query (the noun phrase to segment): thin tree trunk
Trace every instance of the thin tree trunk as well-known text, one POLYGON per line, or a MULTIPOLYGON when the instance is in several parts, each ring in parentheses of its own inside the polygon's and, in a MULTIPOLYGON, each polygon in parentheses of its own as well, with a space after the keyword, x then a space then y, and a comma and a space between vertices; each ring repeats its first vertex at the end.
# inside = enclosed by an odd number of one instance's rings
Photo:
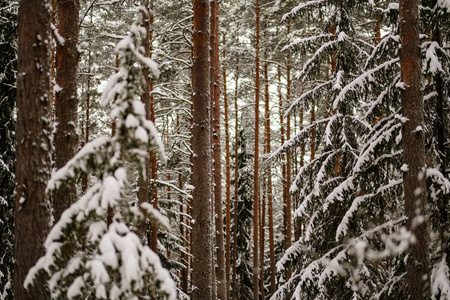
MULTIPOLYGON (((260 216, 260 269, 260 295, 261 299, 265 299, 264 277, 264 258, 265 250, 264 252, 265 246, 264 242, 265 238, 265 229, 264 231, 265 223, 265 208, 266 204, 265 200, 265 196, 261 197, 261 202, 260 209, 261 207, 260 216)), ((267 187, 265 185, 263 180, 263 188, 267 187)))
MULTIPOLYGON (((54 136, 55 150, 55 167, 59 169, 65 165, 75 154, 78 148, 78 136, 77 132, 78 116, 77 78, 78 62, 79 53, 77 48, 78 44, 79 24, 78 14, 80 5, 78 0, 57 0, 58 24, 58 34, 64 38, 64 44, 57 43, 56 52, 56 82, 57 86, 55 98, 55 119, 58 125, 54 136)), ((63 185, 53 193, 53 214, 55 221, 59 220, 62 213, 75 201, 76 193, 76 186, 73 182, 72 184, 63 185)))
MULTIPOLYGON (((276 284, 275 277, 276 273, 275 266, 275 254, 274 233, 273 206, 272 183, 272 178, 271 168, 269 166, 266 170, 267 186, 268 216, 269 236, 270 266, 270 294, 273 295, 276 290, 276 284)), ((266 146, 266 154, 269 154, 271 151, 271 130, 270 123, 269 90, 268 67, 268 63, 266 62, 264 65, 265 93, 265 114, 266 146)), ((267 61, 267 52, 265 52, 265 60, 267 61)))
POLYGON ((211 165, 210 122, 210 83, 209 70, 210 66, 209 47, 209 0, 194 0, 193 8, 194 14, 193 51, 192 83, 193 93, 193 116, 192 131, 193 135, 192 144, 193 155, 192 182, 195 188, 193 192, 192 211, 193 222, 192 229, 192 244, 193 264, 192 285, 196 288, 192 289, 192 300, 212 299, 211 279, 212 271, 212 259, 211 254, 212 250, 210 226, 211 222, 211 208, 210 204, 211 190, 211 179, 210 175, 211 165))
POLYGON ((429 299, 431 295, 430 282, 430 266, 428 245, 429 241, 428 226, 428 213, 426 209, 427 196, 425 166, 425 155, 423 113, 423 97, 421 91, 421 64, 419 30, 419 0, 399 0, 399 11, 400 15, 399 22, 400 38, 403 44, 399 52, 400 56, 401 74, 402 81, 405 85, 401 93, 402 115, 408 119, 402 126, 403 155, 404 163, 408 168, 403 174, 403 181, 405 205, 405 213, 408 218, 407 223, 407 229, 415 235, 416 242, 410 245, 408 259, 406 266, 410 298, 414 300, 429 299))
MULTIPOLYGON (((90 136, 90 98, 91 78, 90 74, 91 70, 91 51, 89 51, 88 54, 88 68, 86 98, 86 112, 84 136, 85 136, 84 144, 88 144, 90 136)), ((88 175, 89 174, 85 173, 82 178, 82 191, 83 195, 87 190, 88 186, 88 175)))
MULTIPOLYGON (((286 153, 286 222, 287 220, 286 226, 285 249, 286 250, 291 247, 292 236, 291 205, 291 195, 289 190, 291 185, 291 151, 289 148, 286 153)), ((291 69, 290 62, 290 57, 288 53, 286 63, 287 89, 286 100, 289 104, 291 93, 291 78, 290 69, 291 69)), ((290 115, 287 115, 286 136, 286 140, 290 140, 290 134, 291 128, 290 115)), ((287 24, 287 35, 291 34, 290 33, 290 19, 288 19, 287 24)), ((288 267, 287 278, 290 278, 292 270, 288 267)))
POLYGON ((213 110, 213 142, 214 184, 214 192, 216 236, 215 238, 216 242, 217 268, 217 298, 220 300, 225 300, 227 296, 225 270, 225 253, 223 227, 222 198, 221 150, 220 129, 220 70, 219 35, 219 0, 214 0, 215 3, 214 8, 214 58, 211 60, 214 65, 214 75, 213 80, 214 84, 213 97, 214 101, 213 110))
POLYGON ((14 219, 14 247, 15 261, 14 294, 15 299, 51 299, 46 283, 39 279, 29 291, 25 290, 23 283, 29 270, 45 252, 43 244, 49 230, 50 219, 49 200, 45 191, 47 183, 50 177, 51 165, 51 144, 50 140, 51 130, 50 102, 51 44, 50 24, 51 20, 51 4, 47 1, 20 1, 18 15, 18 60, 17 83, 16 166, 16 185, 14 219))
MULTIPOLYGON (((223 93, 224 103, 225 125, 225 140, 226 162, 226 257, 225 261, 226 273, 226 284, 227 300, 231 299, 230 298, 230 280, 231 264, 230 266, 231 258, 230 252, 231 248, 231 168, 230 163, 231 159, 230 154, 230 146, 229 123, 229 117, 227 91, 227 87, 226 68, 224 64, 223 69, 223 93)), ((224 60, 226 56, 225 48, 223 53, 224 60)), ((225 34, 223 37, 223 43, 225 47, 225 34)))
POLYGON ((258 259, 259 243, 259 230, 258 226, 259 218, 259 103, 260 83, 259 56, 260 48, 259 50, 260 27, 260 1, 256 0, 256 21, 255 44, 255 128, 254 163, 254 204, 253 213, 254 233, 253 266, 253 284, 254 300, 259 300, 259 282, 258 278, 259 272, 259 263, 258 259))
MULTIPOLYGON (((145 203, 149 201, 149 177, 150 169, 149 167, 150 161, 147 156, 145 159, 145 167, 143 177, 139 176, 138 183, 137 199, 139 204, 145 203)), ((150 79, 147 73, 145 79, 145 83, 143 86, 143 92, 141 96, 141 100, 145 106, 146 114, 146 119, 150 119, 150 79)), ((149 16, 146 16, 143 23, 143 26, 148 35, 143 40, 142 45, 144 48, 144 53, 146 57, 150 57, 150 23, 149 16)), ((150 243, 147 239, 147 230, 146 221, 144 220, 137 226, 140 239, 146 244, 150 243)), ((149 0, 145 1, 145 6, 148 11, 149 8, 149 0)), ((154 251, 156 249, 151 249, 154 251)))
POLYGON ((233 272, 232 277, 233 287, 233 299, 238 299, 237 278, 237 269, 236 265, 237 257, 237 234, 238 212, 239 214, 238 205, 238 186, 239 172, 238 168, 239 160, 238 156, 239 152, 238 147, 239 138, 238 117, 238 100, 239 66, 239 57, 236 63, 236 70, 235 89, 234 98, 235 120, 235 172, 234 181, 234 220, 233 243, 232 253, 233 259, 233 272))

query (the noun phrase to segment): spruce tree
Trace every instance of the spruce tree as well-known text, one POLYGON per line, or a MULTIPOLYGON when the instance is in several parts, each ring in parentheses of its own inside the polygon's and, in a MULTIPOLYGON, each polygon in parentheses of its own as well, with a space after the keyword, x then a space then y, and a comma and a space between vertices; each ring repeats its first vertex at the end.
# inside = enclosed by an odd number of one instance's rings
POLYGON ((90 171, 98 179, 82 196, 63 213, 59 222, 55 224, 45 243, 46 253, 29 272, 24 285, 28 288, 33 285, 38 277, 42 276, 47 279, 53 298, 60 299, 83 299, 88 296, 100 299, 127 299, 132 297, 149 295, 175 299, 175 286, 168 272, 162 267, 158 256, 142 243, 132 228, 148 217, 157 222, 168 225, 166 220, 146 202, 134 207, 124 196, 127 179, 126 162, 134 162, 140 174, 144 176, 143 167, 146 157, 146 146, 162 151, 162 146, 158 139, 154 124, 145 118, 145 109, 139 98, 143 81, 143 70, 148 70, 157 77, 158 71, 157 64, 142 53, 141 40, 146 36, 146 32, 141 25, 144 15, 148 13, 144 7, 140 7, 137 18, 131 27, 130 34, 117 45, 121 66, 118 73, 111 76, 102 96, 102 106, 111 105, 111 117, 117 121, 117 134, 111 137, 100 137, 87 144, 63 167, 54 173, 48 185, 49 190, 58 189, 64 182, 76 180, 82 173, 90 171))

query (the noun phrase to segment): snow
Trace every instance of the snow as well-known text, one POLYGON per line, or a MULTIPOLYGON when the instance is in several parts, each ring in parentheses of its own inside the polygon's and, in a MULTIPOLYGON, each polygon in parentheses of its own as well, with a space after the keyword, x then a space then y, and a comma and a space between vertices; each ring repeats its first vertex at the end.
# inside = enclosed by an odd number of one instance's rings
POLYGON ((289 17, 291 17, 295 15, 306 8, 314 8, 318 6, 326 0, 313 0, 311 1, 307 1, 306 3, 302 3, 296 6, 288 13, 284 15, 283 15, 282 19, 283 21, 287 19, 289 17))
POLYGON ((446 52, 442 49, 441 49, 439 45, 435 40, 426 44, 425 43, 425 47, 428 44, 428 47, 426 51, 425 58, 425 64, 423 64, 423 67, 424 71, 427 71, 432 74, 441 73, 445 73, 442 67, 442 65, 436 53, 436 50, 439 49, 440 51, 445 53, 446 52))
POLYGON ((67 292, 67 297, 68 299, 72 299, 78 296, 82 295, 82 289, 84 286, 84 279, 80 276, 76 278, 69 288, 67 292))
POLYGON ((445 252, 441 259, 434 267, 432 271, 431 279, 432 289, 432 295, 441 295, 440 299, 450 299, 450 274, 449 267, 446 262, 447 257, 445 252))

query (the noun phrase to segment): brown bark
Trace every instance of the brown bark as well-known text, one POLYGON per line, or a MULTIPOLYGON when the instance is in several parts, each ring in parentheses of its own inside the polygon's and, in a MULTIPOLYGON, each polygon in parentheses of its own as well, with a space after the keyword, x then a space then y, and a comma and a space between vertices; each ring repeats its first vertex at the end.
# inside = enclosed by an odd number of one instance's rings
POLYGON ((255 55, 255 134, 254 157, 254 199, 253 218, 254 228, 253 235, 254 233, 253 264, 253 294, 254 300, 259 300, 259 281, 258 277, 259 273, 259 262, 258 258, 259 246, 259 207, 259 111, 260 75, 259 65, 260 63, 259 55, 260 49, 259 50, 260 27, 260 1, 256 0, 256 10, 255 55))
POLYGON ((416 239, 415 243, 410 245, 408 259, 406 266, 410 299, 416 300, 423 299, 430 299, 431 294, 430 283, 430 266, 428 245, 429 241, 428 226, 428 214, 426 208, 427 197, 425 167, 425 157, 423 113, 423 97, 421 91, 421 64, 419 30, 419 0, 399 0, 399 29, 402 46, 399 52, 401 69, 401 78, 405 86, 401 93, 402 115, 408 119, 402 126, 403 153, 404 164, 409 168, 403 174, 403 181, 405 205, 405 213, 408 218, 407 223, 408 230, 414 234, 416 239))
POLYGON ((215 255, 215 250, 217 249, 215 237, 217 237, 215 211, 216 213, 215 188, 216 177, 215 168, 216 166, 214 149, 215 142, 214 138, 215 132, 215 121, 214 123, 215 113, 214 111, 215 107, 215 94, 214 90, 215 66, 215 21, 216 23, 215 14, 215 8, 216 4, 215 0, 210 0, 210 33, 209 37, 210 51, 210 105, 211 109, 210 118, 211 131, 210 129, 211 156, 212 160, 211 165, 211 193, 211 217, 214 223, 215 224, 211 224, 213 234, 212 241, 213 246, 212 249, 212 281, 211 283, 212 287, 212 300, 217 300, 217 282, 216 278, 217 274, 216 263, 217 258, 215 255))
MULTIPOLYGON (((85 124, 84 137, 85 137, 84 141, 84 145, 85 145, 89 142, 90 134, 90 98, 91 78, 91 74, 90 76, 91 68, 91 51, 89 51, 88 54, 88 68, 86 98, 86 113, 85 124)), ((89 174, 85 173, 82 178, 82 191, 83 195, 87 190, 88 186, 88 175, 89 174)))
MULTIPOLYGON (((58 14, 58 34, 65 39, 63 44, 57 43, 56 52, 56 84, 58 85, 55 96, 55 119, 57 123, 57 129, 54 136, 55 150, 55 167, 59 169, 65 165, 76 153, 78 148, 78 135, 76 131, 78 122, 77 74, 79 53, 77 49, 79 29, 79 22, 78 13, 80 5, 78 0, 57 0, 58 14)), ((59 220, 62 213, 75 201, 76 193, 76 185, 73 183, 63 185, 53 193, 53 214, 55 221, 59 220)))
POLYGON ((192 246, 193 262, 192 285, 195 287, 192 292, 192 299, 197 300, 212 299, 211 281, 212 269, 211 253, 212 251, 210 225, 211 225, 211 208, 210 204, 211 190, 211 179, 210 175, 211 165, 210 122, 210 83, 209 70, 210 66, 209 59, 209 0, 194 0, 193 8, 194 14, 193 51, 192 83, 193 93, 193 118, 192 131, 193 135, 192 144, 193 155, 192 182, 195 187, 193 191, 192 212, 193 221, 192 230, 192 246))
POLYGON ((239 64, 239 57, 236 63, 236 73, 234 97, 235 119, 235 155, 234 190, 234 223, 235 229, 233 232, 233 245, 232 254, 233 258, 232 262, 233 266, 232 278, 233 286, 232 284, 233 292, 233 299, 238 299, 237 277, 236 275, 237 267, 236 269, 237 253, 237 234, 236 225, 238 221, 238 212, 239 214, 238 205, 238 186, 239 172, 238 167, 239 161, 238 154, 239 130, 238 126, 239 122, 238 113, 238 102, 239 64))
MULTIPOLYGON (((231 249, 231 167, 230 163, 231 159, 230 154, 230 146, 229 123, 229 117, 227 91, 227 86, 226 69, 223 65, 223 95, 224 103, 225 125, 225 140, 226 162, 226 248, 225 246, 226 252, 225 262, 226 272, 226 283, 227 299, 230 300, 230 289, 231 257, 230 253, 231 249)), ((223 57, 225 60, 226 54, 225 49, 223 52, 223 57)), ((225 47, 225 34, 223 39, 223 43, 225 47)))
MULTIPOLYGON (((269 236, 269 240, 270 274, 270 294, 274 294, 276 290, 276 283, 275 278, 276 274, 275 265, 275 250, 274 237, 273 206, 272 183, 272 176, 271 169, 269 166, 266 170, 267 199, 268 203, 268 218, 269 236)), ((264 65, 265 94, 265 134, 266 142, 265 153, 268 154, 271 152, 271 130, 270 123, 269 90, 268 67, 268 63, 266 62, 264 65)), ((267 52, 265 52, 265 60, 267 61, 267 52)))
MULTIPOLYGON (((291 149, 288 149, 286 153, 286 222, 285 251, 291 246, 292 237, 291 204, 291 194, 289 190, 291 185, 291 149)), ((287 89, 286 100, 289 104, 291 93, 291 76, 290 72, 291 70, 290 61, 290 57, 288 53, 286 63, 287 89)), ((287 115, 286 133, 286 140, 290 140, 290 134, 291 128, 290 115, 287 115)), ((290 35, 290 19, 288 19, 287 26, 287 34, 290 35)), ((289 268, 287 273, 287 277, 290 278, 292 270, 289 268)))
POLYGON ((14 248, 15 260, 14 293, 15 299, 51 299, 46 283, 39 280, 27 291, 22 285, 29 270, 44 253, 43 243, 49 230, 50 219, 49 200, 45 192, 46 185, 50 177, 51 165, 50 149, 51 121, 50 111, 51 37, 50 31, 51 13, 51 4, 47 1, 21 1, 19 5, 18 18, 18 61, 17 84, 16 165, 16 182, 14 230, 15 240, 14 248))
MULTIPOLYGON (((153 207, 154 209, 158 209, 158 192, 156 180, 157 180, 157 163, 156 152, 152 151, 150 154, 151 174, 151 196, 153 207)), ((149 21, 150 25, 149 36, 149 57, 152 57, 153 45, 153 25, 154 21, 153 10, 153 2, 154 1, 150 0, 150 12, 149 21)), ((149 98, 150 102, 149 109, 150 115, 150 119, 155 125, 155 104, 153 92, 153 81, 150 77, 149 84, 149 98)), ((157 243, 158 229, 157 224, 153 221, 151 228, 151 241, 150 245, 152 250, 157 254, 157 243)))
MULTIPOLYGON (((287 216, 286 207, 288 190, 286 178, 286 163, 282 162, 282 188, 283 210, 283 230, 284 240, 286 240, 287 230, 287 216)), ((277 73, 279 85, 278 89, 279 101, 279 108, 280 122, 281 126, 280 127, 281 145, 283 145, 285 141, 285 134, 286 130, 284 126, 284 117, 283 98, 281 86, 281 67, 277 65, 277 73)))
MULTIPOLYGON (((149 201, 149 177, 150 169, 149 167, 150 161, 148 157, 145 160, 145 164, 143 172, 143 176, 139 176, 138 183, 138 188, 137 195, 138 203, 141 204, 149 201)), ((145 82, 143 85, 143 92, 141 96, 141 100, 145 106, 146 114, 146 119, 150 119, 150 79, 147 73, 145 77, 145 82)), ((150 46, 151 42, 150 31, 150 23, 149 16, 145 16, 143 26, 147 33, 147 38, 143 38, 142 45, 144 48, 144 53, 146 57, 150 57, 150 46)), ((146 237, 147 235, 147 229, 146 222, 144 219, 138 226, 138 233, 141 240, 146 244, 150 243, 149 242, 146 237)), ((144 4, 147 10, 149 9, 149 1, 146 1, 144 4)), ((156 252, 156 250, 152 248, 153 251, 156 252)))
POLYGON ((214 182, 215 223, 216 243, 216 251, 217 259, 216 263, 217 267, 217 299, 221 300, 225 300, 227 296, 226 284, 224 234, 223 233, 222 193, 221 154, 220 125, 220 67, 219 44, 219 0, 214 0, 214 41, 213 45, 214 49, 214 56, 211 60, 214 65, 213 88, 213 102, 214 100, 213 109, 213 146, 214 182))

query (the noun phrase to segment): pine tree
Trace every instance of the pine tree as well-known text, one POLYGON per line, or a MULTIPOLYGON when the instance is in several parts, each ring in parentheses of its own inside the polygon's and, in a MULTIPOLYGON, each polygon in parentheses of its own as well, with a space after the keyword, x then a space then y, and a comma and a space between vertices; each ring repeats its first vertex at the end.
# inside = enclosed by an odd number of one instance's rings
POLYGON ((83 299, 88 295, 101 299, 122 299, 134 296, 157 295, 171 299, 175 299, 175 286, 168 272, 163 268, 157 255, 146 246, 142 245, 140 239, 129 226, 136 225, 148 216, 168 227, 167 221, 147 202, 135 207, 123 197, 127 183, 127 176, 125 166, 126 161, 134 162, 139 170, 140 176, 144 176, 143 167, 147 154, 144 149, 148 146, 162 150, 162 146, 158 140, 154 124, 145 119, 145 109, 139 98, 143 81, 143 70, 147 69, 155 75, 159 74, 156 63, 142 54, 141 39, 146 36, 146 32, 141 26, 144 15, 148 13, 144 7, 140 7, 137 18, 131 27, 130 34, 117 45, 121 66, 119 72, 110 77, 102 97, 102 106, 111 105, 111 117, 117 119, 117 134, 111 137, 101 137, 87 144, 62 168, 55 173, 48 185, 49 190, 57 189, 65 182, 77 179, 83 172, 92 171, 98 179, 77 202, 73 204, 63 214, 60 221, 56 223, 46 240, 46 253, 29 272, 24 285, 29 287, 35 284, 38 277, 47 278, 53 299, 83 299), (80 248, 75 246, 81 239, 86 246, 80 248))
POLYGON ((210 72, 209 41, 210 36, 209 25, 209 0, 195 0, 193 4, 194 14, 193 49, 192 84, 193 96, 192 149, 193 153, 192 182, 194 188, 193 192, 192 211, 193 224, 192 229, 192 244, 193 266, 192 283, 194 287, 192 293, 192 299, 196 300, 205 299, 212 299, 212 263, 211 222, 211 173, 210 115, 211 111, 210 100, 210 72))

